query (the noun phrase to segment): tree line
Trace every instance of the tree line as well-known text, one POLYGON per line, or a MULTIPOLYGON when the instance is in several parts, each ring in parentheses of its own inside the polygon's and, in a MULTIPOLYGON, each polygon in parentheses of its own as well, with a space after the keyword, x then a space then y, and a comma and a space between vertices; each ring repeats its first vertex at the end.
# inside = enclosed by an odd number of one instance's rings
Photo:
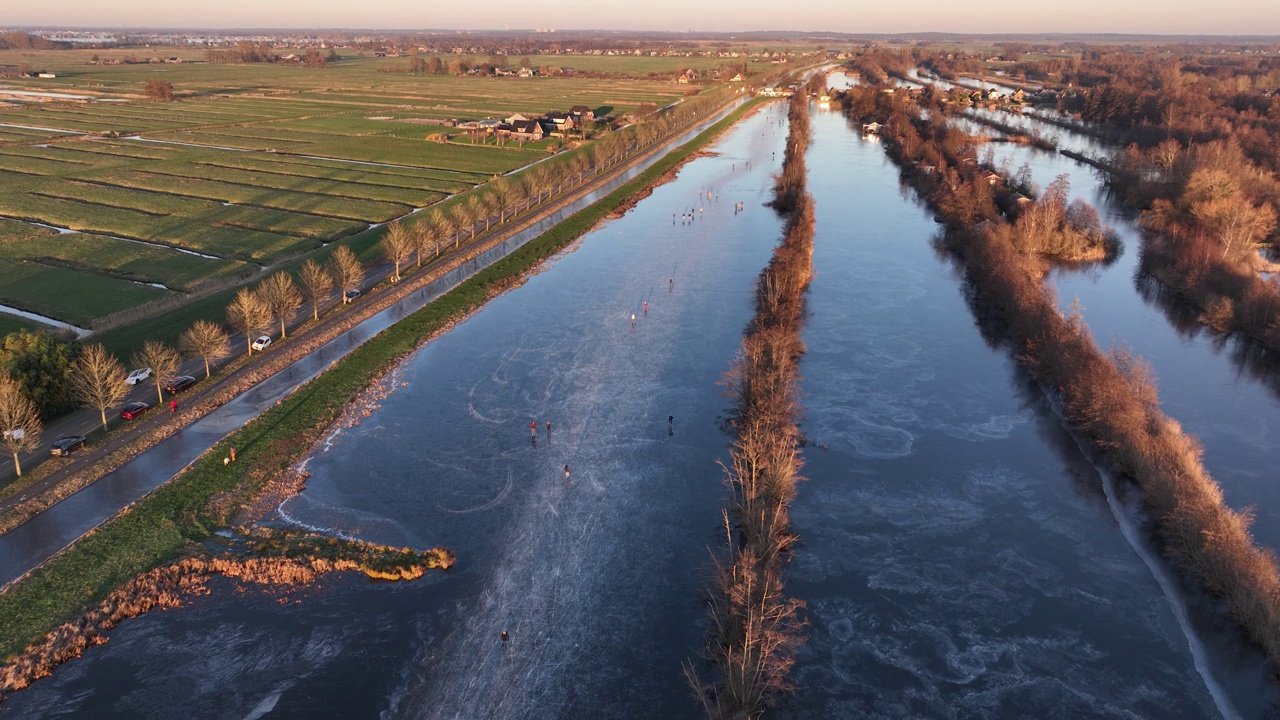
MULTIPOLYGON (((626 129, 608 134, 580 151, 539 163, 515 175, 500 176, 446 206, 435 206, 424 218, 402 219, 389 224, 378 244, 383 258, 393 266, 392 282, 398 281, 408 262, 417 266, 484 233, 584 183, 721 107, 724 98, 714 95, 689 100, 665 111, 648 115, 626 129)), ((21 475, 20 454, 38 449, 44 422, 81 406, 98 409, 104 430, 108 427, 106 411, 119 403, 127 393, 125 366, 99 343, 82 347, 57 341, 50 333, 23 331, 6 336, 0 350, 0 440, 13 457, 16 472, 21 475)), ((208 378, 214 365, 230 356, 230 332, 246 339, 246 356, 252 355, 254 338, 278 326, 281 340, 304 303, 317 321, 322 307, 336 290, 346 305, 363 285, 366 271, 349 246, 339 244, 326 263, 305 259, 295 276, 281 270, 252 288, 242 287, 227 306, 225 325, 200 319, 179 336, 177 347, 152 339, 130 357, 134 368, 151 368, 158 401, 163 404, 163 388, 178 374, 183 358, 202 360, 208 378)))
POLYGON ((805 154, 809 141, 808 95, 797 92, 788 105, 789 130, 782 169, 776 179, 773 205, 785 219, 782 241, 756 282, 755 313, 744 334, 742 348, 724 379, 735 405, 729 421, 734 433, 726 481, 732 493, 725 516, 725 540, 708 595, 709 626, 704 651, 715 673, 709 681, 703 681, 690 663, 685 666, 686 675, 708 717, 724 719, 757 717, 776 694, 791 687, 788 677, 796 649, 803 641, 802 602, 784 593, 783 573, 796 539, 789 526, 789 508, 800 480, 802 435, 798 425, 802 410, 799 401, 799 363, 805 349, 801 338, 805 309, 805 297, 811 277, 814 224, 813 200, 805 188, 805 154))
POLYGON ((1160 409, 1158 390, 1145 363, 1125 348, 1099 349, 1078 311, 1063 313, 1050 287, 1044 281, 1050 259, 1039 248, 1025 244, 992 202, 982 205, 977 217, 967 211, 969 202, 949 200, 949 195, 990 196, 992 187, 974 158, 973 140, 960 130, 945 125, 935 107, 922 115, 918 107, 903 105, 901 120, 888 119, 898 133, 885 139, 885 149, 909 181, 947 224, 945 245, 965 273, 970 304, 988 341, 1005 345, 1044 390, 1060 400, 1067 425, 1113 477, 1126 479, 1138 486, 1160 542, 1179 569, 1220 601, 1228 617, 1262 648, 1272 667, 1280 667, 1280 571, 1274 554, 1255 545, 1249 533, 1250 516, 1227 507, 1219 486, 1202 464, 1200 445, 1160 409), (956 160, 954 182, 938 182, 935 174, 920 170, 915 158, 927 153, 956 160), (957 157, 942 149, 942 143, 962 149, 957 157))

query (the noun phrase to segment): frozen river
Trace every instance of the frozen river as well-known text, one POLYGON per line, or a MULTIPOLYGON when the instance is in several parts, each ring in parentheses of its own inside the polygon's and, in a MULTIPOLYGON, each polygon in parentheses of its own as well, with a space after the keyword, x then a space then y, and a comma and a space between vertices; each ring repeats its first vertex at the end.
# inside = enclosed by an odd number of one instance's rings
MULTIPOLYGON (((679 667, 697 654, 704 628, 701 592, 726 493, 717 461, 728 459, 718 420, 729 405, 718 382, 738 347, 753 284, 781 231, 766 202, 784 140, 780 104, 741 123, 624 218, 604 224, 534 276, 413 356, 387 381, 391 392, 361 425, 339 432, 309 462, 309 487, 281 509, 288 519, 329 532, 397 545, 451 547, 459 557, 454 569, 407 585, 334 577, 299 592, 237 592, 226 581, 185 608, 127 621, 100 647, 5 702, 19 717, 184 716, 194 718, 699 718, 679 667)), ((818 113, 808 160, 818 224, 802 383, 810 448, 792 519, 801 544, 788 573, 788 592, 806 602, 810 635, 792 675, 797 688, 773 714, 787 718, 1269 717, 1277 710, 1258 657, 1213 620, 1196 594, 1160 586, 1131 497, 1109 503, 1100 477, 1001 348, 991 348, 974 325, 958 276, 930 244, 937 227, 900 182, 877 143, 861 138, 838 113, 818 113)))

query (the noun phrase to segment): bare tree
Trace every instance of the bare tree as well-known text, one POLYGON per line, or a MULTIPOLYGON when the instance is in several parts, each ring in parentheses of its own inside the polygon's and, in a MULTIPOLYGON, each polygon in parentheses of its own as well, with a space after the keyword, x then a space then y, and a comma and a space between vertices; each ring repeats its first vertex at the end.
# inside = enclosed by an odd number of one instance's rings
POLYGON ((318 308, 320 303, 327 299, 334 286, 333 276, 321 265, 312 259, 307 259, 300 268, 299 275, 300 291, 313 308, 313 319, 318 321, 318 308))
POLYGON ((166 81, 158 79, 152 79, 147 82, 144 88, 144 92, 148 100, 152 101, 163 102, 171 101, 173 98, 173 88, 172 84, 166 81))
MULTIPOLYGON (((457 237, 458 229, 457 224, 451 216, 439 208, 434 208, 431 213, 429 219, 430 224, 438 230, 440 234, 440 242, 442 243, 452 238, 456 249, 457 245, 457 237)), ((439 254, 440 246, 438 243, 437 248, 437 255, 439 254)))
POLYGON ((435 250, 439 244, 439 230, 429 222, 417 224, 410 234, 411 243, 417 266, 421 266, 424 252, 435 250))
POLYGON ((271 310, 255 292, 248 288, 241 288, 236 295, 227 309, 228 323, 237 331, 244 334, 248 350, 248 355, 252 355, 252 346, 253 336, 263 331, 271 323, 271 310))
POLYGON ((364 278, 364 270, 355 255, 348 246, 342 245, 337 248, 332 256, 333 274, 337 281, 339 291, 343 294, 343 304, 349 302, 348 293, 358 289, 364 278))
POLYGON ((192 326, 182 334, 179 340, 179 347, 188 357, 198 357, 203 360, 206 370, 206 378, 211 377, 211 363, 224 359, 230 355, 230 346, 228 336, 218 324, 205 320, 197 320, 192 326))
POLYGON ((473 194, 468 203, 481 221, 484 223, 484 231, 489 231, 491 224, 491 218, 495 211, 494 204, 494 200, 491 194, 486 192, 473 194))
POLYGON ((451 209, 453 217, 457 220, 459 233, 465 230, 470 233, 470 238, 474 241, 475 233, 475 225, 479 222, 478 214, 474 207, 469 203, 459 203, 451 209))
POLYGON ((287 338, 286 325, 288 321, 293 319, 302 303, 302 298, 292 278, 288 273, 281 271, 273 275, 259 284, 257 291, 259 296, 279 323, 282 339, 287 338))
POLYGON ((152 369, 152 379, 155 384, 158 398, 158 404, 163 404, 163 384, 174 379, 181 364, 181 357, 178 352, 171 347, 161 342, 153 340, 147 340, 140 351, 133 354, 132 361, 136 367, 147 367, 152 369))
POLYGON ((507 220, 506 212, 512 205, 517 194, 510 181, 504 178, 496 181, 492 184, 491 195, 494 207, 498 210, 500 223, 505 224, 507 220))
POLYGON ((398 282, 400 275, 401 264, 406 261, 413 250, 414 245, 411 231, 400 222, 396 221, 389 224, 380 242, 380 247, 386 258, 394 264, 393 282, 398 282))
POLYGON ((128 386, 125 381, 126 371, 117 358, 106 351, 102 344, 93 344, 84 348, 72 366, 71 383, 73 394, 83 405, 99 409, 104 431, 108 429, 106 410, 122 400, 128 392, 128 386))
POLYGON ((20 478, 22 474, 19 453, 36 449, 39 445, 40 435, 43 429, 36 404, 23 394, 21 384, 8 376, 0 375, 0 438, 13 458, 15 471, 20 478))

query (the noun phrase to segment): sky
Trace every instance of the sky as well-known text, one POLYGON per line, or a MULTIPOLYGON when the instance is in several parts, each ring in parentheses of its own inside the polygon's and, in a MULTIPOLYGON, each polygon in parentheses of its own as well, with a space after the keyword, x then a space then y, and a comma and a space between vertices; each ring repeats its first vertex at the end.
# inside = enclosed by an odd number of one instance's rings
POLYGON ((389 0, 361 3, 346 0, 89 0, 6 0, 0 14, 0 26, 176 28, 374 28, 392 30, 431 29, 593 29, 731 32, 753 30, 827 31, 859 33, 903 33, 931 31, 973 33, 1108 32, 1154 34, 1225 34, 1280 35, 1280 0, 1216 0, 1210 4, 1173 0, 1077 0, 1069 3, 1017 2, 982 0, 807 0, 803 4, 785 0, 653 0, 634 2, 529 2, 525 0, 490 0, 480 3, 389 0))

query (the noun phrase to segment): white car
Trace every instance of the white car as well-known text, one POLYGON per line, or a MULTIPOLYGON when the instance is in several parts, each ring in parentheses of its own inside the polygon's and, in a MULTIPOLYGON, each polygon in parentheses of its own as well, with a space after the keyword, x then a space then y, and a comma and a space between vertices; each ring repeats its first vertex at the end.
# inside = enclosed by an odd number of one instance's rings
POLYGON ((133 371, 128 375, 125 381, 128 385, 133 386, 150 378, 153 372, 151 368, 140 368, 133 371))
POLYGON ((254 351, 261 351, 266 349, 272 344, 272 338, 266 335, 262 335, 255 339, 251 346, 254 351))

